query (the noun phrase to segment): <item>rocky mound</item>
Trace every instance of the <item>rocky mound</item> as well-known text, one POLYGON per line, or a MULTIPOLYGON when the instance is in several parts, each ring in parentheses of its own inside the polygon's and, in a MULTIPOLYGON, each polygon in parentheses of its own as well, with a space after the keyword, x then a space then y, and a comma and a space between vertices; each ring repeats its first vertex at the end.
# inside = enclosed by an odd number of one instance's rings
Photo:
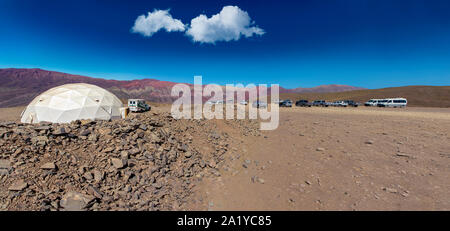
MULTIPOLYGON (((175 120, 167 113, 148 112, 143 114, 133 115, 125 120, 107 121, 76 121, 69 124, 50 124, 42 123, 37 125, 8 123, 0 123, 0 210, 180 210, 188 199, 193 187, 204 177, 220 176, 219 167, 224 159, 224 155, 229 149, 230 138, 222 129, 218 129, 215 120, 175 120)), ((224 124, 238 129, 244 135, 259 135, 258 123, 246 120, 229 120, 224 124)))

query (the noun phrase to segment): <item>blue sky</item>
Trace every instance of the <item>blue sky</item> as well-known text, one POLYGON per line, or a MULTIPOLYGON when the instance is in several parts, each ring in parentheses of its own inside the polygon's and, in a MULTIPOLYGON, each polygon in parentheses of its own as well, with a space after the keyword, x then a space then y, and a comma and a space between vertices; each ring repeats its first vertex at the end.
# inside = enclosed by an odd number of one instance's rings
MULTIPOLYGON (((193 83, 193 75, 203 75, 203 82, 220 84, 235 83, 277 83, 286 88, 311 87, 323 84, 344 84, 369 88, 375 88, 410 85, 450 85, 450 1, 444 1, 389 0, 367 1, 363 0, 317 1, 221 1, 207 0, 185 1, 178 0, 150 1, 46 1, 0 0, 0 67, 33 67, 110 79, 121 79, 155 78, 161 80, 193 83), (221 30, 214 32, 215 43, 197 41, 187 31, 195 26, 190 21, 203 13, 208 18, 221 12, 224 6, 236 6, 239 10, 247 13, 252 22, 247 26, 261 29, 263 33, 253 33, 248 37, 241 35, 238 40, 221 41, 221 30), (152 13, 156 10, 166 10, 174 20, 178 20, 185 26, 185 30, 168 32, 162 29, 147 37, 139 33, 133 33, 132 29, 138 16, 152 13)), ((218 29, 211 22, 205 30, 218 29)))

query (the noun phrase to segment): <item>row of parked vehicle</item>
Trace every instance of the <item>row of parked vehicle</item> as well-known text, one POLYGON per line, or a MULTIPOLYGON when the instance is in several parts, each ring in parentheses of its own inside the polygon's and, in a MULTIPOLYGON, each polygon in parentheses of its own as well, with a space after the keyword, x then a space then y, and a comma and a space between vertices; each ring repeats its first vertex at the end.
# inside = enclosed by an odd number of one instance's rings
MULTIPOLYGON (((318 106, 327 107, 331 106, 340 107, 357 107, 361 104, 352 100, 345 100, 330 102, 323 100, 318 100, 311 102, 303 99, 296 101, 295 105, 299 107, 305 107, 318 106)), ((407 99, 403 98, 389 98, 387 99, 372 99, 364 103, 365 106, 391 107, 397 108, 398 107, 407 107, 407 99)), ((279 106, 282 107, 292 107, 292 101, 288 99, 289 100, 284 100, 280 101, 279 106)))
POLYGON ((403 98, 390 98, 386 99, 371 99, 363 104, 366 106, 370 106, 387 107, 395 107, 393 108, 402 107, 406 107, 407 105, 407 99, 403 98))
MULTIPOLYGON (((324 100, 317 100, 310 102, 304 99, 296 101, 295 105, 299 107, 305 107, 318 106, 327 107, 331 106, 340 107, 357 107, 361 104, 352 100, 343 100, 331 102, 328 102, 324 100)), ((406 107, 408 101, 404 98, 391 98, 387 99, 371 99, 363 104, 366 106, 391 107, 406 107)), ((294 105, 290 99, 285 99, 287 100, 282 100, 278 101, 279 107, 291 107, 294 105)), ((267 107, 267 103, 262 101, 254 101, 252 104, 253 107, 259 108, 263 108, 267 107)), ((223 104, 223 101, 211 101, 210 104, 223 104)), ((245 100, 240 102, 241 105, 246 105, 249 103, 245 100)))
POLYGON ((352 107, 356 107, 360 104, 352 100, 347 100, 331 102, 327 102, 324 100, 318 100, 311 102, 310 102, 307 100, 299 100, 296 102, 296 106, 302 107, 321 106, 325 107, 332 106, 341 107, 345 107, 349 106, 352 107))

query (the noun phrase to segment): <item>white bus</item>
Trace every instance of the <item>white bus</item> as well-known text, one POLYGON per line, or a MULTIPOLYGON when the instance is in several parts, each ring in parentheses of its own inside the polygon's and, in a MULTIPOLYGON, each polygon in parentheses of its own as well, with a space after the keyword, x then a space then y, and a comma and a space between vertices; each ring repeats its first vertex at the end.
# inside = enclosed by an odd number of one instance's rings
POLYGON ((387 98, 389 99, 384 99, 378 102, 377 106, 380 107, 395 107, 393 108, 402 107, 406 107, 407 105, 407 99, 403 98, 387 98))

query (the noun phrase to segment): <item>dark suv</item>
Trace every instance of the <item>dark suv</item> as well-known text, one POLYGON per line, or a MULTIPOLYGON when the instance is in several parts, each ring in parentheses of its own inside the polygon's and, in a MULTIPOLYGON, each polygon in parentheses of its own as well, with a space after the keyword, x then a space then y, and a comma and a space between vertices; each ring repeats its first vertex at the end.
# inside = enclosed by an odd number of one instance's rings
POLYGON ((314 101, 312 105, 315 106, 320 106, 327 107, 329 106, 326 102, 325 100, 317 100, 315 101, 314 101))
POLYGON ((358 107, 359 105, 359 103, 355 102, 352 100, 344 100, 344 102, 348 104, 349 107, 358 107))
POLYGON ((311 107, 311 103, 308 102, 308 100, 300 100, 296 101, 296 106, 301 107, 311 107))

